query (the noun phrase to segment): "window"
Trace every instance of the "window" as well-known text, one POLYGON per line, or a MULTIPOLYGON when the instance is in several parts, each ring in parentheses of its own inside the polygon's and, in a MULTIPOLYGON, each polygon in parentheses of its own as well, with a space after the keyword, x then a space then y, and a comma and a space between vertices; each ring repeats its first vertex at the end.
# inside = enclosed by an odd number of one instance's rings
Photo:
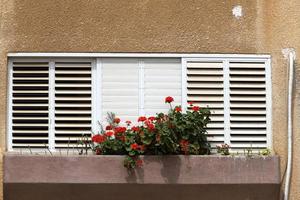
POLYGON ((157 112, 167 111, 169 106, 162 102, 165 96, 173 96, 176 104, 182 105, 183 110, 188 109, 187 102, 191 101, 202 107, 210 107, 212 111, 212 122, 208 128, 208 134, 213 146, 222 143, 227 143, 237 150, 249 147, 256 149, 271 147, 271 86, 270 57, 266 55, 226 55, 184 54, 82 54, 23 53, 9 54, 9 65, 8 146, 9 151, 17 150, 21 148, 32 148, 43 149, 48 148, 52 151, 63 148, 73 148, 80 137, 99 130, 98 121, 105 119, 107 112, 114 112, 122 119, 136 121, 137 117, 141 115, 151 116, 157 112))

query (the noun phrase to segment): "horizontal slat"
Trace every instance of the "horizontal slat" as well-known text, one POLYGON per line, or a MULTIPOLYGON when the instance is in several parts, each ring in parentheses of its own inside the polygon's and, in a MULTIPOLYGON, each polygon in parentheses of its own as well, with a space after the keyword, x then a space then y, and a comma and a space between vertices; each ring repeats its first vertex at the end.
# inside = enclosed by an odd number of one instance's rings
POLYGON ((78 120, 82 120, 86 121, 87 120, 91 120, 91 117, 81 117, 83 116, 75 117, 67 117, 63 116, 63 117, 56 116, 55 120, 56 118, 57 122, 59 120, 67 121, 71 120, 69 121, 78 120))
POLYGON ((80 127, 89 127, 92 125, 88 124, 84 124, 86 123, 82 124, 79 122, 75 124, 74 123, 62 124, 57 124, 57 122, 55 126, 56 128, 69 127, 69 128, 72 127, 70 128, 75 127, 73 128, 77 127, 75 128, 80 127))
POLYGON ((54 93, 59 94, 91 94, 91 91, 81 90, 76 91, 78 90, 56 90, 56 92, 54 93))
POLYGON ((48 77, 13 77, 13 80, 48 80, 48 77))
POLYGON ((233 136, 231 137, 231 141, 238 142, 242 142, 244 141, 249 142, 253 142, 257 141, 266 142, 267 138, 264 136, 255 136, 251 135, 253 136, 240 137, 242 136, 233 136))
POLYGON ((266 86, 265 84, 261 82, 255 83, 256 82, 250 83, 245 82, 247 83, 237 83, 233 82, 230 84, 230 88, 265 88, 266 86))
POLYGON ((266 121, 266 117, 264 116, 231 116, 230 119, 232 121, 266 121))
POLYGON ((72 68, 87 68, 87 69, 91 68, 91 63, 62 63, 57 62, 55 63, 55 67, 56 69, 63 68, 67 68, 65 67, 72 68))
POLYGON ((252 135, 264 135, 266 134, 266 130, 264 129, 259 129, 254 128, 250 129, 243 129, 237 130, 239 129, 234 129, 230 131, 231 135, 239 134, 252 135))
POLYGON ((30 147, 36 147, 45 148, 45 144, 43 143, 33 143, 27 142, 29 143, 12 143, 12 146, 15 147, 25 147, 23 148, 30 147))
POLYGON ((55 80, 58 81, 70 81, 68 80, 77 81, 91 81, 91 77, 56 77, 55 80))
POLYGON ((231 62, 230 64, 230 68, 265 68, 265 64, 263 63, 242 63, 244 62, 237 63, 231 62))
POLYGON ((37 124, 33 123, 13 123, 12 126, 15 127, 22 127, 20 126, 29 127, 27 126, 32 127, 47 127, 48 125, 48 123, 41 123, 37 124))
POLYGON ((187 87, 192 89, 197 88, 223 88, 223 84, 220 82, 215 82, 217 83, 211 82, 205 83, 207 82, 200 83, 194 82, 190 82, 187 87))
POLYGON ((75 96, 77 97, 60 97, 59 96, 55 97, 55 100, 58 101, 71 101, 69 100, 74 101, 91 101, 91 98, 89 97, 81 97, 75 96))
POLYGON ((206 90, 202 89, 198 89, 192 90, 188 89, 187 93, 189 94, 187 95, 206 95, 204 94, 210 95, 208 94, 215 95, 219 95, 223 94, 223 90, 219 89, 208 89, 206 90))
POLYGON ((251 76, 245 76, 241 77, 235 76, 234 77, 230 77, 230 82, 238 81, 241 82, 265 82, 265 77, 255 77, 255 78, 251 76))
POLYGON ((239 122, 241 123, 231 123, 230 127, 233 128, 266 128, 266 124, 264 123, 258 123, 258 122, 253 124, 242 122, 244 123, 239 122))
POLYGON ((59 135, 68 134, 73 135, 71 134, 76 134, 80 135, 85 134, 90 134, 91 132, 92 131, 80 130, 57 130, 56 129, 55 134, 59 135))
POLYGON ((91 74, 91 71, 87 70, 83 71, 84 70, 71 70, 73 71, 69 70, 65 71, 66 70, 60 70, 62 71, 56 70, 55 73, 57 75, 64 75, 64 74, 68 75, 77 74, 75 75, 80 74, 91 74))
POLYGON ((250 94, 261 95, 265 95, 266 93, 266 91, 262 90, 252 90, 254 91, 250 90, 234 89, 235 90, 231 90, 230 93, 231 94, 235 95, 236 94, 250 94))
POLYGON ((47 117, 29 117, 25 116, 27 117, 12 117, 13 120, 46 120, 49 118, 47 117))
POLYGON ((251 115, 249 114, 253 115, 257 114, 256 115, 260 114, 258 115, 266 114, 266 110, 263 110, 259 109, 261 110, 253 109, 245 109, 247 110, 243 109, 233 109, 235 110, 231 110, 230 113, 233 114, 234 114, 251 115))
POLYGON ((256 71, 252 70, 247 70, 243 69, 241 70, 232 70, 230 71, 230 75, 246 75, 244 74, 249 75, 264 75, 265 73, 265 71, 261 71, 255 70, 256 71))
POLYGON ((20 114, 33 113, 44 114, 48 114, 48 110, 13 110, 13 112, 11 113, 16 114, 20 114))
POLYGON ((40 107, 43 106, 41 107, 48 106, 48 104, 42 103, 27 104, 17 103, 13 103, 13 106, 16 107, 20 106, 21 107, 40 107))
POLYGON ((13 70, 13 74, 48 74, 48 70, 35 70, 25 71, 17 70, 13 70))
POLYGON ((92 112, 89 110, 66 110, 68 111, 62 110, 55 110, 55 114, 89 114, 92 112))
POLYGON ((193 81, 202 82, 200 81, 208 82, 212 82, 221 81, 219 82, 223 81, 223 77, 221 76, 188 76, 187 79, 187 81, 193 81))
POLYGON ((233 108, 265 108, 266 106, 266 104, 262 103, 247 103, 249 104, 245 103, 230 103, 230 107, 233 108))
POLYGON ((75 84, 61 83, 56 83, 55 86, 58 87, 72 87, 70 88, 74 87, 78 88, 77 87, 81 88, 81 87, 85 88, 89 88, 93 86, 92 85, 88 83, 86 84, 79 83, 78 85, 77 83, 75 84))
POLYGON ((230 97, 230 101, 237 101, 246 102, 261 101, 263 102, 266 101, 266 97, 262 96, 240 96, 236 95, 238 96, 232 96, 230 97))
POLYGON ((24 136, 13 136, 13 140, 44 140, 48 138, 49 137, 40 137, 32 136, 28 137, 24 136))
POLYGON ((26 94, 30 93, 35 94, 41 94, 48 93, 48 91, 46 90, 13 90, 12 93, 16 93, 21 94, 22 93, 26 94))
MULTIPOLYGON (((55 139, 55 141, 63 141, 61 142, 65 141, 66 144, 70 141, 76 142, 81 140, 82 139, 82 135, 76 135, 78 136, 63 137, 57 136, 55 139)), ((61 145, 63 144, 58 144, 61 145)))
POLYGON ((187 62, 187 68, 205 68, 209 69, 214 68, 223 68, 222 63, 210 63, 206 62, 208 63, 202 62, 187 62))
POLYGON ((34 133, 38 133, 36 134, 41 133, 48 133, 48 131, 46 130, 13 130, 13 134, 19 134, 34 133))
POLYGON ((187 74, 190 75, 212 75, 216 76, 214 75, 219 75, 223 76, 223 70, 221 69, 216 70, 208 69, 204 70, 199 68, 197 69, 192 69, 194 70, 189 69, 187 70, 187 74))
POLYGON ((48 84, 42 83, 43 84, 39 83, 34 83, 30 84, 26 83, 27 84, 21 83, 13 83, 14 88, 15 86, 20 87, 48 87, 48 84))
POLYGON ((46 97, 13 97, 13 100, 47 100, 50 98, 46 97))
POLYGON ((55 107, 58 107, 56 108, 61 107, 77 107, 75 108, 82 107, 91 107, 91 104, 84 103, 80 104, 75 102, 73 103, 68 104, 64 103, 55 103, 55 107))

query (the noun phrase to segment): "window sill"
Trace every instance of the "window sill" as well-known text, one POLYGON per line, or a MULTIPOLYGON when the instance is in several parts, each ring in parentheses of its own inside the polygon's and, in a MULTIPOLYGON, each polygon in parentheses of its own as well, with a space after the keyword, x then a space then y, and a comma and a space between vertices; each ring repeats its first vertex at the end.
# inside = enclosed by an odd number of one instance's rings
POLYGON ((206 156, 144 156, 144 168, 137 169, 129 173, 123 166, 123 156, 44 156, 5 154, 4 159, 4 199, 9 200, 19 199, 21 195, 23 200, 46 199, 88 199, 97 196, 103 199, 132 199, 136 198, 148 200, 159 199, 200 199, 225 199, 238 200, 242 199, 257 200, 275 200, 279 198, 280 183, 279 156, 246 158, 242 157, 206 156))

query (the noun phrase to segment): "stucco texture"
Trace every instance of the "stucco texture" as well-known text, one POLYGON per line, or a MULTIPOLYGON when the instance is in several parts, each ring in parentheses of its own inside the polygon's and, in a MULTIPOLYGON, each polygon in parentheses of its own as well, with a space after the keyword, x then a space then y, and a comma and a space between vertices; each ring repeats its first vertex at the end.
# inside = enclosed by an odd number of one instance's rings
MULTIPOLYGON (((7 52, 184 52, 207 53, 262 53, 271 54, 272 58, 273 112, 273 144, 274 150, 281 158, 282 175, 285 168, 287 149, 287 62, 281 52, 283 48, 292 47, 298 52, 300 48, 300 21, 300 1, 296 0, 283 1, 273 0, 210 0, 110 0, 0 0, 0 86, 1 90, 0 97, 0 140, 1 152, 5 152, 6 129, 6 119, 7 113, 6 109, 7 99, 6 91, 7 83, 7 52), (232 8, 237 5, 242 6, 243 15, 238 18, 232 15, 232 8)), ((291 194, 291 200, 300 199, 300 171, 300 128, 299 121, 300 117, 298 100, 300 93, 296 91, 294 109, 294 161, 291 194)), ((296 86, 297 91, 299 87, 299 67, 297 64, 296 86)), ((300 54, 296 53, 298 59, 300 54)))

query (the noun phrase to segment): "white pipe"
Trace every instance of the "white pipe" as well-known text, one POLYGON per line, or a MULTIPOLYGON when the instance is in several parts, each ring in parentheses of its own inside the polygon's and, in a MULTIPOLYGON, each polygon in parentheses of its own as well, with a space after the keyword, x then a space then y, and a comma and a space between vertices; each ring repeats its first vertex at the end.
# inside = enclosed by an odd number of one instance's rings
POLYGON ((289 199, 290 183, 292 167, 292 163, 293 149, 292 147, 293 143, 293 132, 292 125, 293 127, 292 118, 292 102, 293 92, 294 72, 294 66, 295 52, 291 51, 290 53, 289 51, 289 72, 288 91, 288 151, 287 166, 285 182, 284 195, 284 200, 288 200, 289 199))

